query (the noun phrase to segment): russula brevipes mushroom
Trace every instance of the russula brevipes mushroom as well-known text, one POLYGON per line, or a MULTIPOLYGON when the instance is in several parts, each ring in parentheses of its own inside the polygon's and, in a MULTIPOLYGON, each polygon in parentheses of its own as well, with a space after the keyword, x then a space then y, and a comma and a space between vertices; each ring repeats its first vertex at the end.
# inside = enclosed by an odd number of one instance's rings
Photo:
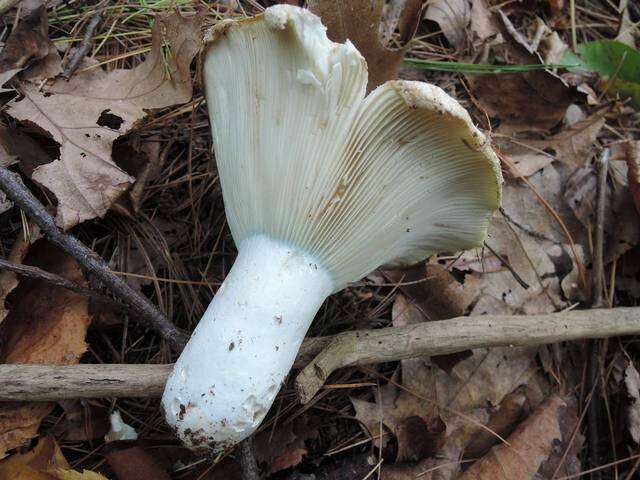
POLYGON ((499 206, 502 180, 497 157, 464 108, 439 88, 422 82, 390 81, 365 96, 368 75, 365 60, 351 43, 337 44, 329 41, 319 18, 303 8, 280 4, 251 19, 221 22, 210 31, 203 59, 203 74, 217 164, 229 227, 238 248, 237 259, 198 325, 169 378, 162 400, 167 420, 187 446, 225 448, 249 436, 263 420, 293 362, 307 330, 325 298, 382 265, 409 265, 439 251, 458 251, 483 244, 490 215, 499 206))

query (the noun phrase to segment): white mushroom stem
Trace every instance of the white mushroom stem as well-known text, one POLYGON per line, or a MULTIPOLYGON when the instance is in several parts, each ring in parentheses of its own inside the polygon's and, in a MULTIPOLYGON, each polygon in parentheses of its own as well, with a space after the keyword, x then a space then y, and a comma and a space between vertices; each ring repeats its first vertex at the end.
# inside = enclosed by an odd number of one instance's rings
POLYGON ((306 333, 317 311, 325 299, 335 288, 330 275, 316 260, 305 253, 261 234, 248 238, 240 242, 238 258, 197 327, 168 380, 162 402, 169 423, 189 446, 221 449, 236 443, 251 434, 264 418, 293 362, 306 333))

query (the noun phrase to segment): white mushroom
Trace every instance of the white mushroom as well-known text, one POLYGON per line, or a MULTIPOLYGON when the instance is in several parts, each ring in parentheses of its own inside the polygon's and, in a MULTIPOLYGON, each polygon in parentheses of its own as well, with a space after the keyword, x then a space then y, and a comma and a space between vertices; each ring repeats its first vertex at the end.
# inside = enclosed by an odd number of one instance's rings
POLYGON ((500 202, 502 177, 496 155, 463 108, 438 87, 421 82, 391 81, 365 96, 368 75, 365 60, 351 43, 337 44, 329 41, 319 18, 308 11, 288 5, 276 5, 253 19, 221 22, 210 31, 202 66, 217 163, 229 226, 238 249, 239 256, 193 334, 169 378, 162 401, 167 420, 187 446, 225 448, 249 436, 263 420, 289 370, 313 318, 326 297, 382 265, 409 265, 439 251, 458 251, 483 244, 489 218, 500 202))

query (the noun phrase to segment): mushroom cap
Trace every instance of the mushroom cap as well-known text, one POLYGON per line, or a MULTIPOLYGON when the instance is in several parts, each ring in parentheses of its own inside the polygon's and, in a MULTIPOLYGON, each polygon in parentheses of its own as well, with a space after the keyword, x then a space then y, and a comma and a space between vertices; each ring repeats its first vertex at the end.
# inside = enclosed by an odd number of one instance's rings
POLYGON ((222 22, 209 31, 203 62, 203 71, 217 163, 229 225, 236 244, 253 235, 264 234, 292 245, 318 259, 332 275, 337 291, 381 265, 408 265, 440 251, 452 252, 479 246, 485 240, 489 218, 500 203, 502 178, 498 159, 485 136, 474 125, 466 110, 440 88, 423 82, 389 81, 365 96, 367 81, 366 61, 351 43, 331 43, 319 18, 307 10, 288 5, 277 5, 267 9, 263 15, 244 20, 222 22))

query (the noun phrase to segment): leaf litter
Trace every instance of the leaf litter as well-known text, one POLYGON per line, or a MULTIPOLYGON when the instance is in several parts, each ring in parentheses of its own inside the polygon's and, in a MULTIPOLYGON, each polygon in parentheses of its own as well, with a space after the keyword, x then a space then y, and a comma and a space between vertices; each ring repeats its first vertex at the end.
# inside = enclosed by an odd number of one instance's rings
MULTIPOLYGON (((382 271, 329 300, 312 334, 336 333, 355 322, 361 329, 476 315, 548 313, 588 305, 594 223, 595 161, 603 145, 613 152, 607 185, 606 252, 608 304, 623 305, 640 296, 638 265, 637 167, 635 110, 629 101, 616 96, 615 72, 542 70, 502 75, 460 75, 401 67, 403 56, 497 65, 559 63, 572 42, 567 2, 540 2, 528 12, 522 5, 483 1, 428 2, 423 13, 421 2, 316 1, 312 5, 323 17, 333 39, 352 39, 369 61, 372 86, 396 75, 434 82, 467 104, 476 123, 488 131, 503 157, 506 180, 503 209, 492 218, 486 247, 468 252, 450 252, 403 272, 382 271)), ((258 12, 257 2, 219 2, 198 14, 189 3, 177 1, 178 15, 161 2, 116 2, 104 11, 88 57, 68 82, 57 77, 61 69, 60 51, 66 60, 86 20, 92 15, 91 6, 76 9, 54 1, 39 10, 24 0, 32 15, 22 16, 0 56, 0 80, 19 93, 8 93, 0 139, 0 160, 36 182, 28 185, 49 204, 57 205, 57 222, 97 247, 114 271, 137 274, 129 278, 182 325, 191 328, 224 275, 234 252, 224 219, 206 119, 192 61, 198 49, 201 25, 258 12)), ((529 478, 577 475, 590 464, 580 465, 578 454, 583 445, 580 372, 555 372, 574 351, 558 347, 485 349, 340 371, 308 409, 298 407, 289 387, 283 388, 270 424, 255 440, 263 475, 284 478, 364 478, 378 467, 382 479, 529 478), (332 467, 351 476, 323 477, 332 467)), ((113 449, 108 466, 91 453, 81 455, 65 446, 77 442, 93 453, 114 402, 98 400, 87 403, 70 402, 54 409, 54 404, 5 405, 0 409, 1 447, 12 450, 43 431, 51 431, 74 465, 134 478, 239 478, 233 454, 215 466, 171 446, 154 402, 117 401, 142 439, 113 449), (151 439, 168 452, 164 459, 147 446, 151 439), (124 468, 139 465, 138 476, 124 468)), ((76 362, 82 354, 93 362, 165 363, 172 359, 147 333, 134 329, 126 319, 94 323, 88 337, 89 309, 61 291, 30 302, 33 281, 0 272, 6 320, 1 327, 7 361, 76 362), (74 334, 65 338, 51 334, 46 325, 69 325, 74 334), (42 325, 27 320, 45 309, 42 325)), ((635 12, 630 6, 617 25, 596 1, 598 27, 587 8, 575 12, 585 43, 631 30, 635 12)), ((16 263, 35 258, 44 243, 17 240, 23 220, 8 202, 3 216, 12 229, 12 242, 3 241, 5 257, 16 263)), ((626 410, 621 421, 633 442, 637 429, 637 384, 630 361, 623 377, 626 410)), ((32 478, 102 478, 72 471, 44 435, 39 440, 68 476, 32 478)), ((0 467, 14 458, 18 469, 29 469, 24 450, 12 454, 0 467)), ((44 260, 37 265, 55 272, 63 264, 44 260)), ((603 459, 627 453, 600 451, 603 459)), ((627 356, 637 355, 630 345, 623 344, 627 356)), ((615 348, 601 359, 604 370, 615 348)), ((610 55, 608 65, 620 63, 620 56, 610 55)))

